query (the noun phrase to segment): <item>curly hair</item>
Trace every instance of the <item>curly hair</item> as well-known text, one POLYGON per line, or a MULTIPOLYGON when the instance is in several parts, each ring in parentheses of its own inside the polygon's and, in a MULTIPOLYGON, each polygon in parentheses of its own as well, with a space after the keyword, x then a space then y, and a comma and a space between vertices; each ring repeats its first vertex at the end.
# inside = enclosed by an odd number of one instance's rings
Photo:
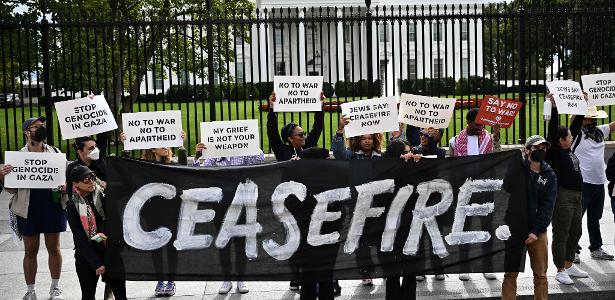
MULTIPOLYGON (((382 146, 384 138, 384 135, 381 133, 372 133, 374 134, 370 134, 373 140, 373 145, 372 149, 378 152, 382 152, 382 146)), ((360 143, 362 135, 361 136, 357 136, 347 139, 347 143, 348 147, 351 151, 356 152, 360 150, 360 143)))
MULTIPOLYGON (((156 158, 156 156, 153 150, 154 149, 148 149, 144 150, 141 156, 141 159, 151 161, 157 161, 156 158)), ((168 154, 167 156, 162 159, 165 159, 161 162, 167 163, 171 163, 172 161, 173 153, 171 149, 169 149, 168 154)))

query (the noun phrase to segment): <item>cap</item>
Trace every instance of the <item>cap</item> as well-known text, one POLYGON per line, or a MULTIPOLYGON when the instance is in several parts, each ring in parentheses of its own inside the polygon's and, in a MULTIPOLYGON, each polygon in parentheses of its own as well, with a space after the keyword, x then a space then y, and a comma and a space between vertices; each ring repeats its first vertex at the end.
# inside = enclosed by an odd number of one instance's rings
POLYGON ((70 175, 70 182, 79 182, 83 180, 91 174, 95 173, 86 166, 82 165, 77 165, 71 170, 70 175))
POLYGON ((525 147, 535 146, 537 145, 544 144, 550 147, 551 145, 549 142, 545 140, 542 136, 538 135, 533 135, 528 138, 525 143, 525 147))
POLYGON ((598 119, 607 118, 608 116, 608 114, 603 110, 597 110, 597 108, 596 106, 592 106, 587 108, 587 111, 586 115, 583 116, 586 118, 593 118, 598 119))
POLYGON ((46 119, 44 116, 39 116, 41 117, 30 118, 24 121, 23 125, 22 126, 22 130, 25 131, 31 126, 34 122, 39 121, 44 123, 46 119))

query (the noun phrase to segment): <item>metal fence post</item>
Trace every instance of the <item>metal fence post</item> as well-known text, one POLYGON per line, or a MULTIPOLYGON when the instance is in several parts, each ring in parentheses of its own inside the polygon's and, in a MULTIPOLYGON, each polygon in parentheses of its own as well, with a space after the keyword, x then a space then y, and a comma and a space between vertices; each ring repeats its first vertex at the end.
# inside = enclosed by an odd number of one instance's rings
POLYGON ((207 65, 208 71, 209 93, 209 101, 210 105, 209 109, 210 115, 210 121, 216 121, 216 114, 215 101, 216 97, 215 92, 215 87, 214 58, 215 58, 214 49, 213 25, 212 18, 212 0, 207 0, 206 4, 207 10, 206 19, 207 50, 207 58, 208 62, 207 65))
POLYGON ((526 18, 525 11, 522 6, 519 11, 519 80, 519 99, 523 104, 523 108, 519 112, 519 143, 524 144, 526 139, 527 134, 526 129, 526 109, 527 104, 526 95, 527 90, 526 81, 526 74, 527 70, 526 61, 525 40, 526 34, 525 30, 526 24, 526 18))
POLYGON ((367 49, 366 48, 367 62, 367 76, 368 98, 373 98, 374 94, 373 77, 373 64, 372 41, 373 43, 372 36, 372 15, 370 5, 371 7, 371 0, 365 0, 365 2, 367 9, 365 17, 366 17, 365 21, 366 31, 366 36, 365 40, 367 49))
POLYGON ((47 1, 43 0, 41 3, 41 10, 43 14, 43 17, 41 21, 41 41, 42 63, 42 69, 45 99, 46 99, 45 108, 46 125, 48 134, 47 141, 48 144, 54 146, 53 111, 52 107, 53 103, 51 95, 50 70, 49 45, 49 24, 46 17, 47 11, 47 1))

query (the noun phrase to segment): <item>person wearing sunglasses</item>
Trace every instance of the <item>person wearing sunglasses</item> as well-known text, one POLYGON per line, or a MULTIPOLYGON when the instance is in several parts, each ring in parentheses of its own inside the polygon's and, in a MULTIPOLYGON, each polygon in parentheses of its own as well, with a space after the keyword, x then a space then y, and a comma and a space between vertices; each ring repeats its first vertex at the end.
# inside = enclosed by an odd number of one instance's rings
POLYGON ((446 155, 446 150, 439 147, 439 144, 443 133, 443 129, 426 128, 420 131, 420 144, 412 148, 411 152, 416 155, 427 156, 435 156, 438 158, 444 158, 446 155))

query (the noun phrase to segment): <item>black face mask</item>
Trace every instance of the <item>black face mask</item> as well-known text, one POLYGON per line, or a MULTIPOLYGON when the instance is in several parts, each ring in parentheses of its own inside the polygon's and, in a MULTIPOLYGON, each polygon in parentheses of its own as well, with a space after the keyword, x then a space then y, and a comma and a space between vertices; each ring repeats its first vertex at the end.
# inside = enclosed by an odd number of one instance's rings
POLYGON ((36 142, 40 142, 44 141, 47 137, 47 131, 46 127, 42 126, 41 127, 37 129, 34 133, 35 134, 31 134, 31 139, 36 142))
POLYGON ((546 151, 542 149, 538 150, 533 150, 530 155, 531 159, 536 162, 541 162, 545 160, 546 156, 546 151))

